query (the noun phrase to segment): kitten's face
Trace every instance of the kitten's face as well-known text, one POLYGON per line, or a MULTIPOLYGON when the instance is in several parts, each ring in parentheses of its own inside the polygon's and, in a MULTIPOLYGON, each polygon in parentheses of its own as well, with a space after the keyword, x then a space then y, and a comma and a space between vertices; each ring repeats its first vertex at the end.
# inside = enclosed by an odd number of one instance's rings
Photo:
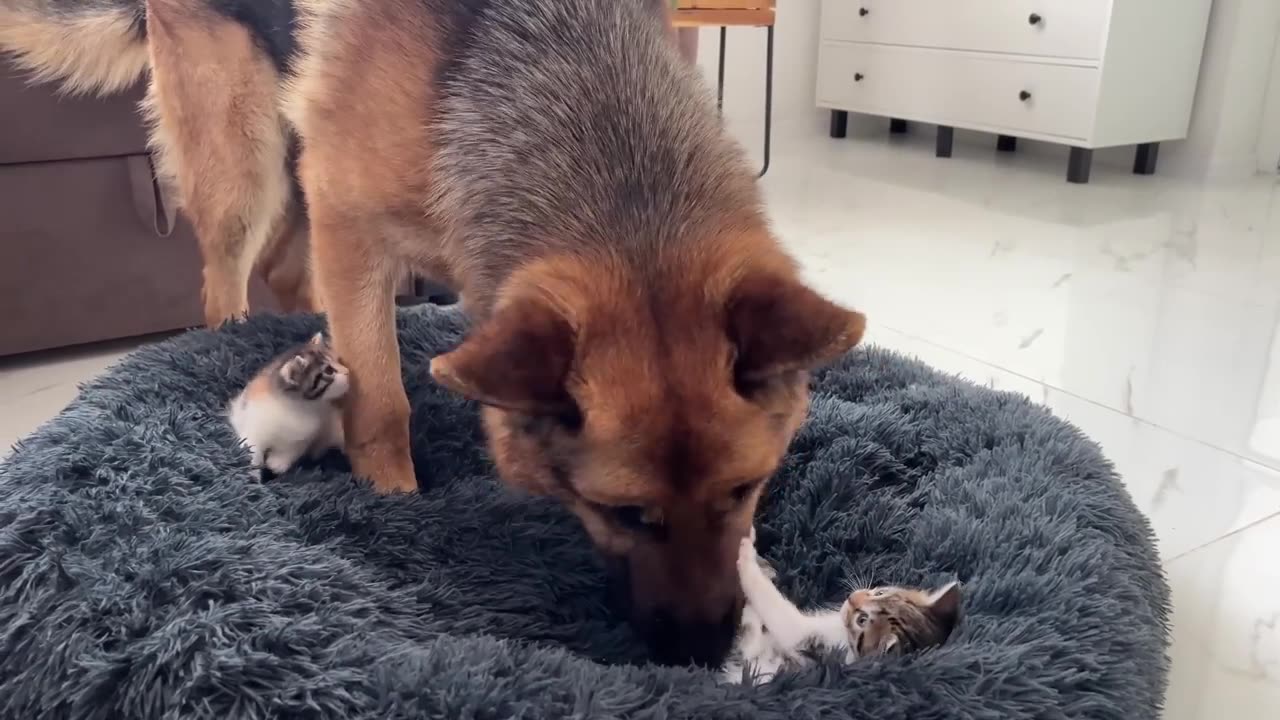
POLYGON ((317 334, 310 342, 292 352, 292 356, 281 365, 278 374, 278 384, 286 393, 310 401, 322 401, 333 402, 342 398, 348 391, 350 384, 348 369, 338 361, 334 353, 321 334, 317 334))
POLYGON ((894 587, 881 587, 854 591, 841 608, 841 615, 850 635, 851 645, 860 657, 890 653, 899 654, 944 644, 960 618, 961 599, 959 584, 953 582, 934 592, 894 587))

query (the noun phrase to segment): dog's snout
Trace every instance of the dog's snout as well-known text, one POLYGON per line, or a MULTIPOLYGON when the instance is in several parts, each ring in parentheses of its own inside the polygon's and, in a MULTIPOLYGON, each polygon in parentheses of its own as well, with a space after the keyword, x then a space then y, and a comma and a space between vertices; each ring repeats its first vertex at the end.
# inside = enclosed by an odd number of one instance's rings
POLYGON ((605 568, 607 572, 607 583, 606 588, 609 601, 614 610, 624 615, 631 615, 632 603, 631 575, 628 563, 623 558, 606 558, 605 568))
POLYGON ((695 604, 699 611, 691 613, 687 606, 651 602, 652 598, 643 592, 644 584, 637 586, 632 567, 624 560, 614 560, 607 564, 609 575, 609 595, 615 610, 628 616, 641 639, 645 642, 654 661, 670 665, 686 665, 692 663, 707 666, 717 666, 729 653, 740 622, 742 602, 739 594, 725 595, 714 601, 704 597, 695 604))
POLYGON ((719 665, 729 653, 735 636, 742 608, 736 605, 727 609, 719 619, 711 621, 682 621, 669 611, 659 610, 636 623, 650 647, 653 658, 656 662, 671 665, 694 664, 711 667, 719 665))

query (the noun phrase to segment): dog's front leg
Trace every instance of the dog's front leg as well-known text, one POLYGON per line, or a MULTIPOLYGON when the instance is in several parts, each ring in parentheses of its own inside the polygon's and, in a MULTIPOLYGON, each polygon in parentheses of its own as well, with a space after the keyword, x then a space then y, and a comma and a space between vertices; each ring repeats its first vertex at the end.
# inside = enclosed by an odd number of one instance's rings
POLYGON ((409 447, 409 406, 401 378, 401 368, 395 328, 394 297, 399 271, 380 232, 379 221, 345 218, 320 205, 312 207, 312 238, 317 286, 328 315, 330 330, 338 356, 351 372, 351 388, 345 402, 344 426, 346 451, 356 474, 369 478, 379 493, 410 492, 418 489, 409 447))

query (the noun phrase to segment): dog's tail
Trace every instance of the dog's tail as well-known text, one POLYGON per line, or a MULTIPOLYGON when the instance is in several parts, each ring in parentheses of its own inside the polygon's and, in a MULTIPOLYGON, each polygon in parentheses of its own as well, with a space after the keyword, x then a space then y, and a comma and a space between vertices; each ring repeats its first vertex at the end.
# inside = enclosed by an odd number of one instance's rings
POLYGON ((75 94, 108 94, 129 87, 146 71, 149 61, 146 41, 145 0, 0 0, 0 52, 8 53, 20 67, 31 72, 34 80, 59 82, 65 91, 75 94))

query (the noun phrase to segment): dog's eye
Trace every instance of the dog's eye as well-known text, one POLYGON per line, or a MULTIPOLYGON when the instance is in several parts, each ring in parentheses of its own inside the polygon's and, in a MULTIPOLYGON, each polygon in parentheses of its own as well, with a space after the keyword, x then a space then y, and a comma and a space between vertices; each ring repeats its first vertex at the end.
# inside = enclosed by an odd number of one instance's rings
POLYGON ((611 512, 615 521, 622 527, 633 530, 638 530, 643 529, 646 524, 644 518, 645 511, 643 507, 637 506, 612 507, 611 512))
POLYGON ((636 532, 652 531, 663 526, 661 513, 650 510, 642 506, 615 506, 607 508, 607 512, 613 519, 615 523, 625 529, 636 532))
POLYGON ((733 488, 731 492, 731 497, 735 503, 741 503, 745 501, 762 481, 760 480, 755 480, 743 483, 733 488))
POLYGON ((553 412, 533 414, 513 414, 512 429, 527 434, 538 436, 542 436, 555 431, 560 431, 576 434, 583 428, 584 418, 580 410, 574 405, 570 405, 553 412))
POLYGON ((554 416, 555 422, 565 430, 576 434, 583 427, 584 419, 583 414, 575 403, 554 416))

